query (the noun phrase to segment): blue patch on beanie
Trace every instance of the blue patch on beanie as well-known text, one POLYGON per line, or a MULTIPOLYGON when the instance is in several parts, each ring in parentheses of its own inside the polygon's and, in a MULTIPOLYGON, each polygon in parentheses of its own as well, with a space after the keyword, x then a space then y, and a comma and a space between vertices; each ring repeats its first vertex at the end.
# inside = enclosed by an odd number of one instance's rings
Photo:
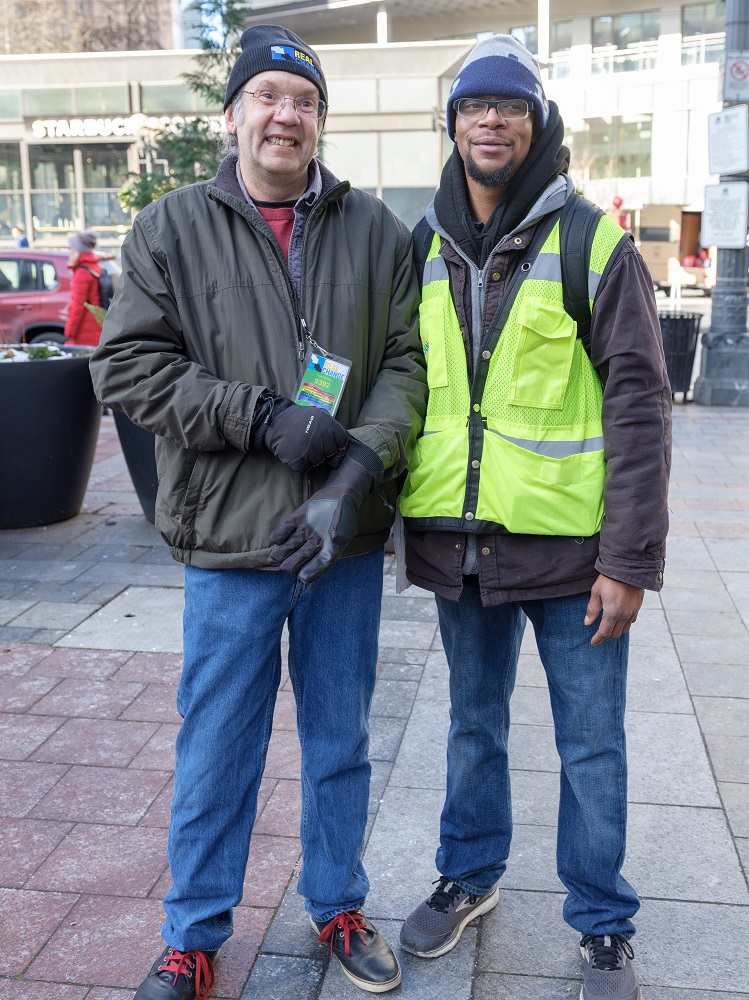
POLYGON ((468 56, 453 83, 448 97, 446 118, 448 135, 454 142, 456 113, 453 108, 453 101, 463 98, 488 96, 525 99, 533 105, 536 128, 540 131, 544 129, 548 121, 549 107, 537 63, 529 51, 516 39, 508 35, 495 35, 478 43, 468 56))

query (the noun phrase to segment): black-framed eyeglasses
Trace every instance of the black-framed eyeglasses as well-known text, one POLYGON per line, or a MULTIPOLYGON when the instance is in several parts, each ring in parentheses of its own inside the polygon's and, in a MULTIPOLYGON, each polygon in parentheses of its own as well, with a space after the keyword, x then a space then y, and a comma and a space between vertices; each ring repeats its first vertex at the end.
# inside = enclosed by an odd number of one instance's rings
POLYGON ((277 92, 266 90, 255 91, 243 90, 243 92, 253 97, 254 105, 259 108, 271 111, 275 113, 283 109, 287 101, 292 103, 298 115, 311 118, 320 119, 326 114, 327 106, 324 101, 308 96, 294 98, 285 96, 277 92))
POLYGON ((484 100, 468 98, 453 101, 453 108, 460 117, 473 121, 479 121, 487 115, 490 109, 494 109, 499 117, 505 120, 519 120, 527 118, 531 114, 532 106, 528 101, 512 99, 494 100, 484 100))

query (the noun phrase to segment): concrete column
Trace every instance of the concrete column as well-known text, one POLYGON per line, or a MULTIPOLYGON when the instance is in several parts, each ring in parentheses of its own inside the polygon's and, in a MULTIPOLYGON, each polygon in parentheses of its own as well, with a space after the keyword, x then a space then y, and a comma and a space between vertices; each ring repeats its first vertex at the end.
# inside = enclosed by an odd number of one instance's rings
MULTIPOLYGON (((701 373, 695 384, 694 401, 703 405, 724 405, 749 407, 749 333, 747 329, 747 249, 718 249, 716 285, 713 294, 711 329, 702 338, 701 373)), ((726 0, 726 51, 749 51, 749 11, 746 0, 726 0)), ((724 100, 725 107, 743 102, 724 100)), ((741 178, 749 181, 749 174, 743 174, 741 178)))

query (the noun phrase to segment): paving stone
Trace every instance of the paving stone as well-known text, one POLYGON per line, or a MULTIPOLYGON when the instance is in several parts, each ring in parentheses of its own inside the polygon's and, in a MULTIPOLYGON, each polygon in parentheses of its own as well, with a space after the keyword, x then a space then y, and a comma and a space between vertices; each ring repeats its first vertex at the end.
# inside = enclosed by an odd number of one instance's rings
POLYGON ((670 553, 669 549, 669 564, 667 572, 668 576, 667 584, 661 593, 664 608, 673 607, 673 590, 683 589, 693 592, 712 594, 716 593, 720 594, 723 590, 723 575, 712 569, 705 569, 693 568, 687 565, 678 567, 678 571, 671 564, 670 553))
POLYGON ((704 611, 699 614, 695 614, 696 608, 688 610, 667 610, 668 623, 673 634, 727 637, 746 637, 746 626, 738 613, 727 611, 704 611))
POLYGON ((109 720, 70 718, 31 756, 33 760, 57 763, 126 767, 146 744, 157 729, 157 725, 150 723, 134 723, 109 720))
POLYGON ((423 666, 415 664, 389 663, 385 663, 381 661, 378 677, 380 681, 412 681, 416 682, 420 681, 423 671, 423 666))
POLYGON ((563 893, 533 892, 500 888, 499 904, 488 914, 481 918, 481 930, 476 968, 481 972, 492 972, 523 976, 555 977, 562 979, 576 979, 580 977, 579 936, 564 924, 562 917, 563 893))
POLYGON ((749 882, 749 839, 741 838, 737 838, 735 842, 746 880, 749 882))
POLYGON ((130 585, 130 589, 136 586, 154 588, 182 588, 184 583, 184 568, 181 564, 173 563, 166 566, 140 563, 124 563, 109 561, 89 567, 81 574, 81 582, 96 585, 102 583, 122 582, 130 585))
MULTIPOLYGON (((21 981, 0 979, 0 996, 5 1000, 84 1000, 106 1000, 95 995, 95 992, 89 992, 87 986, 75 986, 56 983, 43 983, 26 980, 21 981)), ((129 1000, 130 993, 124 995, 123 1000, 129 1000)))
POLYGON ((144 688, 141 684, 108 680, 100 681, 88 679, 74 678, 62 680, 51 693, 40 699, 29 711, 35 715, 59 715, 109 719, 117 718, 131 703, 144 688))
POLYGON ((544 771, 558 773, 560 769, 559 759, 554 740, 554 732, 553 727, 512 724, 510 730, 508 754, 511 768, 529 771, 544 771))
MULTIPOLYGON (((163 919, 163 910, 159 900, 85 895, 67 915, 29 969, 27 978, 105 986, 136 988, 145 977, 153 962, 164 946, 159 932, 163 919)), ((33 893, 48 898, 50 893, 33 893)))
POLYGON ((396 576, 387 572, 387 566, 383 579, 383 596, 396 596, 400 599, 404 599, 419 598, 434 601, 434 594, 413 584, 409 584, 406 590, 400 595, 396 595, 396 576))
POLYGON ((242 905, 246 906, 267 907, 276 908, 281 902, 301 853, 301 847, 298 837, 291 838, 258 834, 253 833, 246 876, 244 882, 242 905))
POLYGON ((370 760, 377 760, 392 761, 396 758, 406 725, 406 719, 379 717, 375 716, 370 719, 370 741, 369 756, 370 760))
POLYGON ((29 811, 56 783, 68 770, 68 766, 20 762, 8 762, 0 761, 0 815, 11 818, 21 818, 26 816, 29 811))
POLYGON ((414 788, 444 789, 446 777, 446 759, 447 737, 450 722, 448 704, 443 702, 417 701, 412 710, 391 774, 390 785, 414 788))
POLYGON ((690 693, 694 695, 711 696, 729 698, 749 698, 749 665, 726 665, 685 663, 683 668, 690 693))
POLYGON ((416 701, 441 701, 449 703, 450 699, 449 686, 449 670, 445 653, 441 649, 430 652, 426 661, 418 691, 416 701))
POLYGON ((137 826, 158 827, 168 829, 170 822, 170 812, 174 789, 173 780, 169 780, 163 789, 155 799, 142 818, 139 822, 137 826))
POLYGON ((12 621, 29 608, 35 603, 32 599, 18 599, 14 600, 0 599, 0 625, 6 625, 12 621))
POLYGON ((258 998, 265 1000, 287 1000, 290 996, 300 1000, 317 1000, 319 987, 322 980, 326 964, 323 960, 261 954, 257 958, 242 996, 243 1000, 254 1000, 258 998))
POLYGON ((548 686, 546 674, 540 658, 537 654, 531 654, 521 653, 518 659, 518 663, 516 679, 516 687, 521 686, 539 687, 548 691, 548 686))
POLYGON ((28 580, 34 582, 70 582, 85 571, 91 569, 91 564, 84 562, 77 562, 59 563, 54 561, 28 560, 0 560, 0 577, 8 580, 19 581, 28 580))
POLYGON ((694 697, 694 703, 701 730, 707 735, 736 736, 749 737, 749 699, 710 697, 694 697))
POLYGON ((728 993, 711 991, 708 993, 703 990, 677 989, 648 986, 645 1000, 737 1000, 737 996, 745 996, 747 992, 743 991, 739 994, 732 992, 728 993))
POLYGON ((739 783, 719 782, 718 786, 725 811, 734 837, 749 837, 749 783, 739 783))
POLYGON ((749 637, 731 637, 721 638, 716 636, 676 635, 674 641, 681 661, 722 664, 728 663, 737 664, 744 664, 749 662, 749 637))
POLYGON ((428 650, 386 645, 381 638, 379 646, 379 660, 384 664, 389 663, 422 665, 426 663, 428 654, 428 650))
POLYGON ((163 870, 166 847, 166 837, 163 830, 82 823, 74 828, 29 879, 26 888, 40 890, 104 895, 146 897, 163 870))
POLYGON ((147 684, 119 717, 125 720, 134 720, 181 724, 182 718, 176 708, 177 683, 161 684, 147 684))
MULTIPOLYGON (((437 997, 449 997, 453 1000, 470 1000, 476 932, 472 927, 464 932, 459 946, 438 961, 424 961, 401 951, 398 942, 401 921, 376 920, 377 928, 393 947, 402 968, 403 980, 395 995, 413 1000, 433 1000, 437 997)), ((339 961, 333 960, 328 966, 319 1000, 352 1000, 352 985, 343 974, 339 961)))
POLYGON ((104 823, 136 825, 170 777, 166 772, 125 770, 110 768, 74 766, 59 780, 55 786, 32 810, 33 818, 68 820, 74 822, 104 823))
POLYGON ((162 587, 132 586, 64 637, 59 644, 66 647, 111 648, 139 651, 182 653, 182 613, 184 605, 183 591, 175 587, 162 587))
POLYGON ((72 827, 67 823, 21 819, 0 819, 0 886, 7 888, 20 888, 54 849, 72 827))
POLYGON ((715 539, 708 539, 705 544, 716 567, 721 571, 745 571, 749 563, 749 539, 733 539, 729 540, 715 539))
POLYGON ((258 816, 254 828, 255 832, 288 837, 295 837, 299 835, 301 816, 301 789, 299 780, 278 780, 275 785, 264 807, 258 801, 258 816))
POLYGON ((370 716, 378 716, 400 718, 408 718, 418 687, 417 683, 405 681, 390 681, 379 677, 375 689, 370 716))
POLYGON ((294 876, 285 892, 281 903, 263 941, 262 949, 264 954, 291 956, 320 960, 324 955, 324 951, 313 932, 301 896, 297 893, 298 877, 294 876))
POLYGON ((671 646, 672 642, 669 624, 663 611, 659 609, 650 609, 642 608, 638 614, 637 621, 632 627, 630 633, 630 647, 646 647, 671 646))
POLYGON ((7 642, 0 639, 0 673, 21 674, 28 673, 30 669, 51 653, 51 649, 21 642, 7 642))
MULTIPOLYGON (((32 673, 52 677, 74 677, 101 680, 109 678, 134 655, 128 651, 108 650, 72 649, 53 648, 49 655, 32 669, 32 673)), ((128 680, 129 678, 118 678, 116 680, 128 680)))
POLYGON ((371 773, 368 812, 372 813, 377 811, 392 772, 392 763, 388 761, 371 761, 371 773))
POLYGON ((515 688, 511 699, 510 712, 512 721, 520 725, 533 725, 553 727, 553 719, 551 711, 548 688, 520 686, 515 688))
POLYGON ((559 778, 557 773, 538 771, 511 770, 512 810, 515 824, 556 827, 559 797, 559 778))
POLYGON ((52 678, 41 676, 25 676, 21 677, 4 674, 0 674, 0 712, 24 712, 59 683, 59 678, 52 678))
POLYGON ((677 713, 692 714, 693 708, 680 663, 672 646, 664 647, 631 646, 628 667, 627 698, 627 707, 631 711, 677 713))
POLYGON ((139 681, 145 683, 178 683, 181 675, 182 667, 182 654, 137 652, 127 654, 130 658, 119 670, 115 679, 125 681, 139 681))
MULTIPOLYGON (((580 990, 580 982, 576 980, 566 980, 524 976, 516 976, 482 973, 475 978, 472 1000, 564 1000, 579 1000, 580 990)), ((648 990, 648 1000, 650 1000, 651 994, 648 990)))
POLYGON ((564 885, 559 881, 556 871, 556 828, 549 826, 526 826, 515 822, 510 852, 507 862, 507 870, 501 881, 502 888, 553 892, 564 891, 564 885))
POLYGON ((275 778, 295 779, 300 777, 301 763, 301 750, 296 732, 278 730, 273 732, 267 755, 264 773, 266 777, 275 778))
POLYGON ((439 840, 439 819, 445 793, 439 789, 398 788, 391 785, 386 789, 364 856, 365 867, 370 875, 371 888, 367 900, 367 915, 374 919, 387 918, 403 920, 431 890, 431 883, 439 876, 433 864, 439 840))
POLYGON ((34 643, 45 644, 54 644, 66 634, 67 629, 44 629, 40 628, 27 637, 27 641, 34 643))
POLYGON ((628 755, 629 788, 628 797, 631 802, 718 807, 719 801, 698 724, 693 716, 630 712, 626 720, 628 755))
POLYGON ((420 622, 437 622, 438 618, 436 605, 433 598, 411 597, 404 594, 400 596, 382 596, 382 611, 381 616, 383 620, 410 620, 420 622))
POLYGON ((21 974, 35 955, 55 931, 59 923, 75 904, 77 897, 72 894, 21 891, 13 889, 0 889, 0 975, 17 976, 21 974))
POLYGON ((149 770, 174 771, 175 743, 180 726, 172 724, 161 724, 139 753, 131 760, 129 767, 135 769, 140 768, 149 770))
POLYGON ((379 645, 387 647, 405 647, 419 649, 430 649, 434 640, 437 628, 436 623, 392 619, 381 622, 379 636, 379 645))
POLYGON ((641 896, 660 898, 749 905, 749 891, 736 863, 736 853, 722 809, 691 808, 632 804, 629 808, 626 873, 641 896))
POLYGON ((673 571, 677 569, 700 570, 711 571, 716 568, 706 544, 700 539, 676 537, 669 539, 668 550, 668 562, 670 574, 674 576, 673 571))
POLYGON ((716 778, 719 782, 745 782, 749 773, 749 737, 725 736, 707 734, 705 739, 716 778))
POLYGON ((0 628, 0 644, 5 644, 10 645, 22 643, 28 643, 32 641, 38 630, 34 628, 25 628, 8 626, 4 626, 0 628))
POLYGON ((48 736, 61 726, 65 719, 50 717, 31 717, 7 713, 0 715, 0 759, 8 761, 17 761, 24 760, 46 740, 48 736))

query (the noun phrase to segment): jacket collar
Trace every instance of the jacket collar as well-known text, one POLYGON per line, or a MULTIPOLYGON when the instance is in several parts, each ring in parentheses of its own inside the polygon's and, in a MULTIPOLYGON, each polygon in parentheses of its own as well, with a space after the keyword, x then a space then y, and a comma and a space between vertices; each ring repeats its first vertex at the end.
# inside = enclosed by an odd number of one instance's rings
MULTIPOLYGON (((237 171, 238 159, 236 153, 229 153, 223 160, 220 165, 216 176, 212 183, 213 187, 247 204, 247 200, 238 179, 237 171)), ((315 182, 316 178, 312 181, 304 196, 308 196, 313 190, 317 197, 313 200, 323 198, 341 184, 332 172, 323 164, 315 158, 313 165, 319 175, 319 186, 315 182)))

